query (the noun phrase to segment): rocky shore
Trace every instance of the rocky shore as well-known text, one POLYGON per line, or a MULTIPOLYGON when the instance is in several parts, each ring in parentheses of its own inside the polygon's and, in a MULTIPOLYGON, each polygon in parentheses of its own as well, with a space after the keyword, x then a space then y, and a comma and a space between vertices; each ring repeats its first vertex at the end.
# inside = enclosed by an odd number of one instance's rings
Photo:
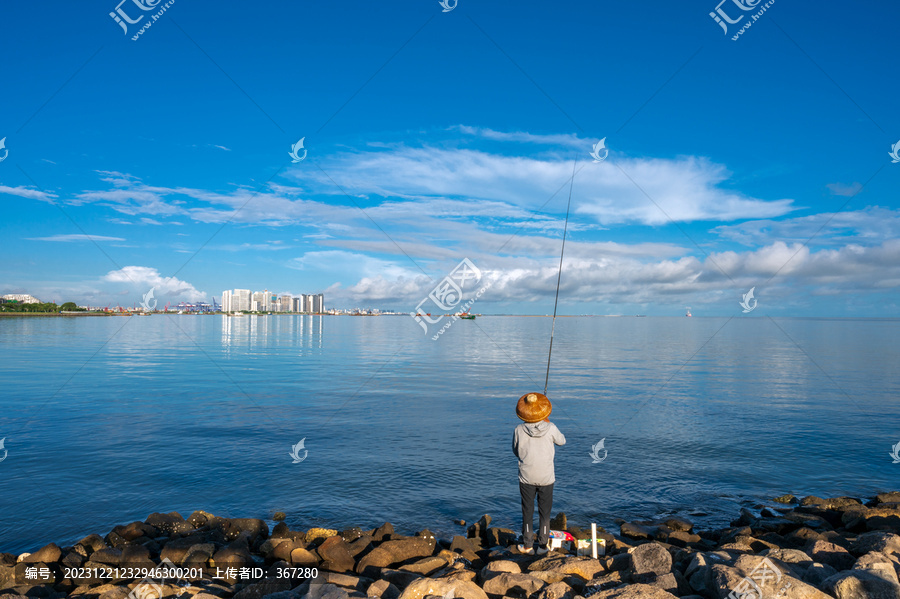
MULTIPOLYGON (((591 599, 670 598, 900 599, 900 491, 865 499, 784 496, 746 510, 726 529, 698 530, 685 518, 622 523, 617 534, 601 531, 607 554, 595 559, 555 550, 544 556, 518 554, 516 531, 492 526, 487 514, 467 528, 467 534, 439 540, 427 530, 401 535, 389 523, 371 531, 358 528, 293 530, 280 521, 271 531, 263 519, 221 518, 198 510, 185 519, 177 513, 153 513, 144 521, 117 526, 103 537, 93 533, 69 548, 50 544, 25 555, 0 553, 0 599, 81 599, 342 599, 372 597, 387 599, 463 598, 468 599, 591 599), (162 563, 181 568, 184 579, 137 577, 133 573, 162 563)), ((560 513, 552 528, 566 529, 576 538, 590 538, 589 527, 572 526, 560 513)))

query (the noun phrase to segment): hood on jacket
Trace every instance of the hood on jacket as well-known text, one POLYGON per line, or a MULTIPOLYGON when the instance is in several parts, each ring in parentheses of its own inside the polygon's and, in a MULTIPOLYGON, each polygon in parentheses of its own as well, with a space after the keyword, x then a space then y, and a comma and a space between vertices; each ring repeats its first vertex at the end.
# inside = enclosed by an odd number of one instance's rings
POLYGON ((536 423, 524 423, 524 428, 528 435, 532 437, 543 437, 551 428, 551 423, 544 421, 540 421, 536 423))

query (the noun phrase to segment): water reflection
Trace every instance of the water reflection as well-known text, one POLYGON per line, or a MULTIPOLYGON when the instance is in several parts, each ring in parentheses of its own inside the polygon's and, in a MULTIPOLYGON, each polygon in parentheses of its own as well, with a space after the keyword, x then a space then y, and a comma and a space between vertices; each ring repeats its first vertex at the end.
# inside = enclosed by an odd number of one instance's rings
POLYGON ((223 351, 227 354, 236 348, 262 349, 287 346, 295 347, 302 356, 303 349, 323 349, 324 315, 266 315, 226 316, 222 315, 221 319, 223 351))

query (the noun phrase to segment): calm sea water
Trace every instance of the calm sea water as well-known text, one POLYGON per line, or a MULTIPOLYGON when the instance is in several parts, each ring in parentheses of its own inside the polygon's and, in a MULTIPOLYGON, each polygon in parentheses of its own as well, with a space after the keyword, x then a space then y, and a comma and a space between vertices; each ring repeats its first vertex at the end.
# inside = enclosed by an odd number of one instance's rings
MULTIPOLYGON (((51 541, 68 544, 92 532, 105 534, 113 525, 143 519, 152 512, 207 510, 223 516, 271 518, 275 511, 286 511, 290 526, 371 527, 388 521, 407 533, 427 527, 443 536, 463 530, 452 522, 490 513, 498 524, 520 528, 516 465, 510 446, 516 398, 543 387, 550 327, 549 318, 489 317, 457 322, 435 342, 408 317, 216 316, 156 316, 141 318, 0 318, 0 433, 9 455, 0 464, 0 551, 25 552, 51 541), (288 453, 304 438, 307 458, 296 465, 288 453)), ((569 440, 557 453, 555 507, 580 524, 681 513, 707 525, 725 525, 743 504, 785 493, 860 496, 900 487, 900 467, 888 455, 900 438, 899 320, 723 318, 580 318, 558 319, 549 392, 555 406, 552 418, 569 440), (607 460, 593 465, 590 447, 605 438, 607 460)))

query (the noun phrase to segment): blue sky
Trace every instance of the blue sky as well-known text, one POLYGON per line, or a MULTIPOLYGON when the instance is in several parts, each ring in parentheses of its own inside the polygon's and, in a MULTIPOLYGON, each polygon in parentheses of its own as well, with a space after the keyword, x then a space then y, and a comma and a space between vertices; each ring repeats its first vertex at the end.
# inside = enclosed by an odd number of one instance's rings
POLYGON ((131 38, 153 13, 128 0, 120 6, 132 19, 145 16, 125 34, 110 16, 117 1, 64 6, 25 2, 4 6, 0 34, 3 52, 0 130, 8 154, 0 164, 0 228, 7 258, 0 265, 0 293, 27 292, 47 301, 132 305, 152 286, 161 302, 210 299, 231 288, 325 294, 328 307, 366 306, 411 311, 461 259, 468 257, 491 283, 476 311, 542 313, 552 311, 569 180, 576 167, 560 299, 560 313, 679 315, 690 305, 695 315, 741 315, 740 297, 754 286, 760 314, 806 316, 900 316, 899 166, 887 155, 900 138, 895 31, 900 7, 889 1, 803 5, 776 0, 735 42, 731 35, 766 3, 745 12, 732 0, 720 5, 731 18, 745 17, 725 35, 709 15, 717 2, 664 3, 478 2, 462 0, 448 13, 435 1, 375 3, 175 3, 135 41, 131 38), (294 165, 287 152, 303 136, 308 158, 294 165), (588 153, 602 137, 610 153, 597 164, 588 153))

